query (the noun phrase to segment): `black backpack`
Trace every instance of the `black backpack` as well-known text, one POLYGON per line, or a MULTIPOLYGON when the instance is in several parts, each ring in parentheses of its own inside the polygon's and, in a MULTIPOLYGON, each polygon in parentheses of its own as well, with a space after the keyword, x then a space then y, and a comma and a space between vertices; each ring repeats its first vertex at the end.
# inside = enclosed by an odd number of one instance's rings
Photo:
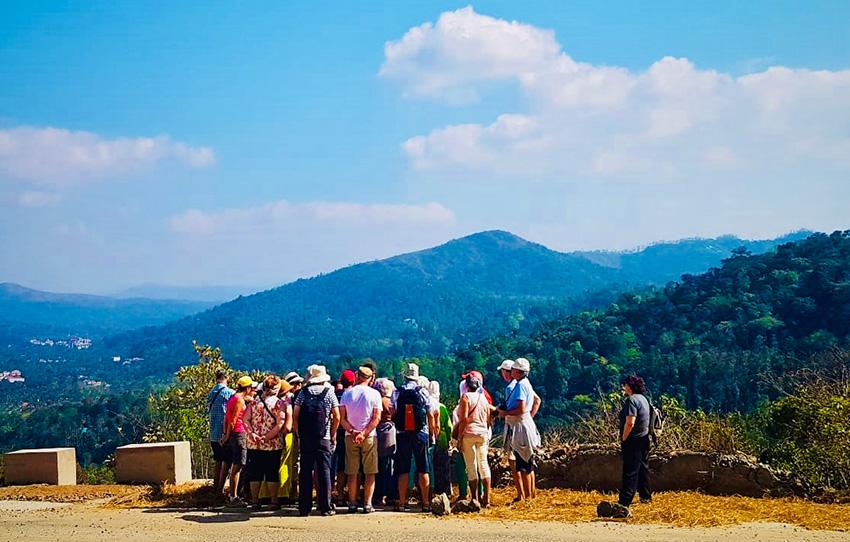
POLYGON ((328 424, 331 414, 325 401, 326 396, 330 390, 327 386, 319 395, 304 391, 304 398, 299 410, 298 427, 298 432, 300 440, 317 441, 324 439, 327 433, 328 424))
POLYGON ((397 432, 419 432, 427 425, 428 401, 421 392, 421 388, 402 388, 398 394, 396 402, 396 411, 393 419, 397 432))

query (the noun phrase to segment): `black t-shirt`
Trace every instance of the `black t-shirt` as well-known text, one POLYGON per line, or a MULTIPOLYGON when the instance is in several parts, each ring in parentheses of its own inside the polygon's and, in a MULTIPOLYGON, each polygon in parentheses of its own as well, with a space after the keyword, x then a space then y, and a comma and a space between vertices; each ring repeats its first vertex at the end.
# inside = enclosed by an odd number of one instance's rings
POLYGON ((629 437, 643 437, 649 434, 649 429, 650 407, 648 400, 641 394, 633 394, 625 399, 624 403, 619 415, 619 433, 622 440, 623 432, 627 416, 635 416, 635 423, 629 437))

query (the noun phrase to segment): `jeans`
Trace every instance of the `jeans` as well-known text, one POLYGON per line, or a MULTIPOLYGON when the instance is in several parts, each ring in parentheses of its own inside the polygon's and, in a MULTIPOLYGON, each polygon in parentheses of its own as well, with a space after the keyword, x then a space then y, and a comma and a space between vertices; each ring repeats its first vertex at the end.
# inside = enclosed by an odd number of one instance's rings
POLYGON ((628 507, 632 503, 635 493, 639 493, 641 499, 648 500, 652 497, 650 485, 648 461, 650 439, 648 435, 643 437, 630 437, 622 443, 623 469, 621 490, 619 496, 619 504, 628 507))
POLYGON ((331 510, 331 462, 333 451, 330 439, 326 439, 316 443, 300 442, 299 499, 299 514, 308 515, 312 511, 313 474, 315 468, 318 483, 317 494, 317 507, 320 512, 327 512, 331 510))

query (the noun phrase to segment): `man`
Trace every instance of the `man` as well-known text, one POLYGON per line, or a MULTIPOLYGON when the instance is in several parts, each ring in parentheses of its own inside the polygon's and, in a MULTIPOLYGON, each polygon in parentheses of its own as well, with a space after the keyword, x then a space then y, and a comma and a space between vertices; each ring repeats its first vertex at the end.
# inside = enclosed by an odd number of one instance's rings
POLYGON ((224 484, 231 466, 231 460, 220 441, 223 435, 227 401, 235 394, 235 390, 228 387, 228 379, 225 371, 220 370, 216 371, 216 384, 207 395, 207 404, 210 423, 210 432, 209 437, 214 463, 214 490, 216 495, 223 493, 224 484))
MULTIPOLYGON (((348 480, 345 470, 346 460, 345 430, 341 423, 337 432, 336 445, 335 451, 332 460, 332 479, 336 485, 336 489, 339 502, 344 499, 343 495, 347 492, 347 484, 348 480)), ((344 369, 340 375, 335 393, 338 401, 341 401, 343 394, 356 383, 356 376, 355 372, 349 369, 344 369)), ((344 417, 341 410, 341 419, 344 417)))
POLYGON ((429 392, 419 385, 419 366, 409 362, 405 371, 405 382, 394 395, 393 407, 397 438, 396 472, 398 473, 399 500, 395 511, 408 511, 408 473, 411 468, 411 461, 415 461, 420 491, 422 496, 422 512, 430 511, 430 480, 429 476, 430 466, 428 459, 428 448, 432 438, 430 421, 434 411, 430 410, 431 400, 429 392))
POLYGON ((530 383, 525 382, 530 371, 530 362, 524 358, 518 358, 511 366, 511 377, 514 382, 508 387, 509 391, 504 407, 499 409, 499 415, 505 418, 506 430, 506 445, 513 456, 518 477, 518 495, 515 501, 520 501, 534 497, 533 478, 534 456, 536 450, 540 445, 540 436, 532 417, 531 412, 534 401, 534 393, 530 383))
POLYGON ((652 499, 649 476, 648 459, 650 444, 650 405, 645 396, 645 383, 643 379, 635 375, 630 375, 623 382, 623 390, 626 396, 624 403, 619 415, 623 462, 622 485, 619 496, 619 504, 626 509, 626 515, 636 492, 639 492, 641 503, 649 503, 652 499))
POLYGON ((382 409, 381 394, 370 386, 374 375, 373 370, 366 366, 360 366, 356 374, 356 385, 343 392, 340 406, 341 424, 345 431, 345 471, 348 477, 348 513, 356 513, 360 470, 362 464, 364 476, 364 513, 372 513, 374 509, 372 503, 375 486, 375 476, 378 472, 378 456, 376 432, 382 409))
POLYGON ((339 405, 333 389, 329 384, 330 378, 325 367, 318 365, 311 365, 308 369, 308 377, 303 388, 296 398, 293 416, 293 430, 299 435, 300 451, 299 496, 299 515, 308 516, 312 509, 313 473, 315 468, 318 483, 317 494, 317 506, 322 516, 333 516, 334 512, 331 502, 331 483, 330 472, 331 458, 336 442, 336 434, 340 421, 339 405))

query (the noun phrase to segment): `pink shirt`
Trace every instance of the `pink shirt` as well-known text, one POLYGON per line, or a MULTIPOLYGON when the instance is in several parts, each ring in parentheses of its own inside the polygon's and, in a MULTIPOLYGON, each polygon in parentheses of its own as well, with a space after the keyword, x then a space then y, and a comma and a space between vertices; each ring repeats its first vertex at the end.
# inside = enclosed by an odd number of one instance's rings
POLYGON ((238 403, 242 402, 242 410, 236 418, 235 423, 233 426, 232 432, 237 433, 245 433, 245 428, 243 419, 247 409, 243 398, 238 394, 234 394, 234 396, 229 399, 226 404, 226 412, 225 427, 229 427, 233 420, 238 403))

